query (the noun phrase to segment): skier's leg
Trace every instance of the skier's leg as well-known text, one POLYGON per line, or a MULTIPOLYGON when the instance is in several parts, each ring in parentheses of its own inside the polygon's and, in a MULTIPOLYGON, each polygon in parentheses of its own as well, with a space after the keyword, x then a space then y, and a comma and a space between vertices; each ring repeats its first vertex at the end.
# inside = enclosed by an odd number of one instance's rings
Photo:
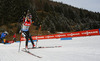
POLYGON ((31 42, 33 46, 34 47, 35 47, 34 43, 31 37, 32 36, 29 37, 31 42))
POLYGON ((28 48, 28 36, 27 31, 23 31, 23 34, 26 39, 26 48, 28 48))
POLYGON ((25 32, 26 35, 25 39, 26 37, 26 48, 28 48, 28 40, 29 36, 28 35, 28 31, 25 32))
POLYGON ((26 35, 26 46, 25 50, 28 51, 29 51, 28 46, 28 37, 26 35))
POLYGON ((35 47, 35 46, 30 33, 29 32, 29 37, 33 47, 35 47))
POLYGON ((26 48, 28 48, 28 37, 26 35, 26 48))

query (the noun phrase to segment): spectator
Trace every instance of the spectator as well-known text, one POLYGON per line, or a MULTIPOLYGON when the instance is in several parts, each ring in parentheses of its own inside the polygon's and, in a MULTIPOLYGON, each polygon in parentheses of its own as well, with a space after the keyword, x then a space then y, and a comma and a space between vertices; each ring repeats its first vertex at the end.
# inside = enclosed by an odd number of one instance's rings
POLYGON ((3 40, 3 42, 7 42, 5 40, 5 36, 8 35, 8 32, 6 31, 2 33, 0 39, 1 43, 3 40))
POLYGON ((16 41, 16 32, 13 36, 13 41, 17 42, 16 41))

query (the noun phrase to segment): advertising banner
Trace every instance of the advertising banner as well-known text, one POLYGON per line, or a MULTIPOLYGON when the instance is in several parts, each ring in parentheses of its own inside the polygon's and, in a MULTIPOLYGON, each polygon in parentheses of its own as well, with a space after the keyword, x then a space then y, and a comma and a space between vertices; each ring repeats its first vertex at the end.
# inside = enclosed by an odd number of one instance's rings
MULTIPOLYGON (((36 36, 32 36, 32 39, 35 40, 48 39, 61 38, 76 37, 87 36, 99 35, 100 33, 100 29, 92 29, 94 30, 89 30, 76 32, 66 33, 58 34, 48 35, 36 36)), ((23 37, 21 37, 21 41, 25 41, 26 39, 23 37)))

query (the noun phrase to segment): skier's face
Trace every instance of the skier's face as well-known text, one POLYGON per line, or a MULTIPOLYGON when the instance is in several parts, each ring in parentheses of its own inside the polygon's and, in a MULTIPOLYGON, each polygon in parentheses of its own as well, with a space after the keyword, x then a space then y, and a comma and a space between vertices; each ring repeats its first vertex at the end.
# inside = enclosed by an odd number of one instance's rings
POLYGON ((27 19, 28 23, 31 19, 28 17, 27 18, 28 20, 27 19))

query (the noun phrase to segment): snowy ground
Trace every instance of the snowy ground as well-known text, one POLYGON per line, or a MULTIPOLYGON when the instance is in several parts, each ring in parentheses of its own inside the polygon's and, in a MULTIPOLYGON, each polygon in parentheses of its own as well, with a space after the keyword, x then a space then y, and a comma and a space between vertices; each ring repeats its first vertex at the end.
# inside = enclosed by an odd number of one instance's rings
MULTIPOLYGON (((89 36, 87 37, 81 37, 73 38, 73 40, 63 40, 57 39, 43 40, 39 40, 38 42, 38 46, 61 46, 63 47, 55 48, 50 48, 34 49, 30 49, 29 51, 36 55, 40 56, 41 57, 43 58, 38 58, 31 55, 22 51, 18 52, 19 44, 20 43, 15 43, 8 45, 10 44, 3 45, 5 44, 0 44, 0 61, 100 61, 100 36, 89 36)), ((21 45, 21 49, 24 48, 25 44, 25 42, 22 42, 21 45)), ((29 43, 29 47, 31 47, 31 43, 29 43)))

